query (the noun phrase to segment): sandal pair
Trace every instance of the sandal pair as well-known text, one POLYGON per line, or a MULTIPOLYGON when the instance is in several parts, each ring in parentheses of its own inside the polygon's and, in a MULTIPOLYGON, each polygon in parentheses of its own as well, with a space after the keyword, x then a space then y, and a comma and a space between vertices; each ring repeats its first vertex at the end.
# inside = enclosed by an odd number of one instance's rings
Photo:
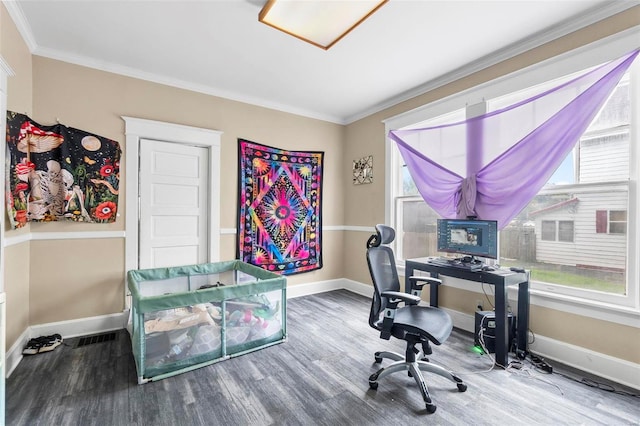
POLYGON ((55 334, 50 336, 42 336, 35 338, 29 340, 23 351, 23 355, 32 355, 44 352, 52 351, 63 342, 62 336, 59 334, 55 334))

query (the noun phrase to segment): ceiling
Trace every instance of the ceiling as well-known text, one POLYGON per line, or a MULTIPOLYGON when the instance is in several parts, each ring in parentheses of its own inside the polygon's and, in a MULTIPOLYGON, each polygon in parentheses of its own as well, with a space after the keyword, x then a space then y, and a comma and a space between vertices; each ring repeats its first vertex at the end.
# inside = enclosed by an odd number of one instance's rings
POLYGON ((150 1, 77 0, 73 1, 5 1, 6 7, 33 54, 60 60, 337 123, 346 124, 432 88, 509 57, 636 5, 638 1, 566 0, 506 0, 496 1, 474 0, 391 0, 328 51, 323 50, 258 22, 258 15, 266 0, 150 1))

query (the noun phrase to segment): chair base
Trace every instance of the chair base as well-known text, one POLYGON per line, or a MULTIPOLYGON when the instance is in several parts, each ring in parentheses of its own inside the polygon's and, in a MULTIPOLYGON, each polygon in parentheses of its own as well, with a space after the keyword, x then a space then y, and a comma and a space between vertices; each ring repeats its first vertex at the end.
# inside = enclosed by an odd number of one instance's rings
POLYGON ((405 357, 395 352, 382 351, 375 353, 375 359, 376 363, 380 363, 383 358, 394 360, 394 362, 388 366, 381 369, 369 377, 369 385, 371 389, 377 389, 378 385, 378 380, 390 374, 400 371, 408 371, 409 376, 413 377, 421 392, 428 413, 432 413, 436 411, 436 406, 432 401, 425 381, 421 372, 422 371, 433 373, 445 378, 456 384, 459 392, 465 392, 468 386, 458 377, 441 366, 425 361, 422 352, 417 353, 420 360, 412 360, 407 361, 405 357))

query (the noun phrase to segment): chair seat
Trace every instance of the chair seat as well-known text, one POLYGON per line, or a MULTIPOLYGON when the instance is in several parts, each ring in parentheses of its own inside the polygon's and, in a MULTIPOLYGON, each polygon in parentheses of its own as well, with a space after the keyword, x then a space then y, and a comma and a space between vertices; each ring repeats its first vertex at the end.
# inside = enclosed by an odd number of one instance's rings
MULTIPOLYGON (((440 309, 428 306, 412 305, 396 309, 393 326, 391 332, 396 338, 403 339, 407 333, 420 335, 437 345, 443 343, 449 336, 452 330, 453 326, 452 320, 448 313, 440 309)), ((382 327, 382 322, 380 322, 378 327, 382 327)))

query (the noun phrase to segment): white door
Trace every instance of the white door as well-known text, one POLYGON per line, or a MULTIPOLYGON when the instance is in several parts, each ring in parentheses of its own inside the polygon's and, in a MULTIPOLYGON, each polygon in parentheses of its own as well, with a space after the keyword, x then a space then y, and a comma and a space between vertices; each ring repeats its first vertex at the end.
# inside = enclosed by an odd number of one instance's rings
POLYGON ((209 172, 208 168, 209 148, 171 143, 147 139, 140 139, 139 200, 139 269, 207 263, 209 257, 208 224, 208 192, 209 172))

